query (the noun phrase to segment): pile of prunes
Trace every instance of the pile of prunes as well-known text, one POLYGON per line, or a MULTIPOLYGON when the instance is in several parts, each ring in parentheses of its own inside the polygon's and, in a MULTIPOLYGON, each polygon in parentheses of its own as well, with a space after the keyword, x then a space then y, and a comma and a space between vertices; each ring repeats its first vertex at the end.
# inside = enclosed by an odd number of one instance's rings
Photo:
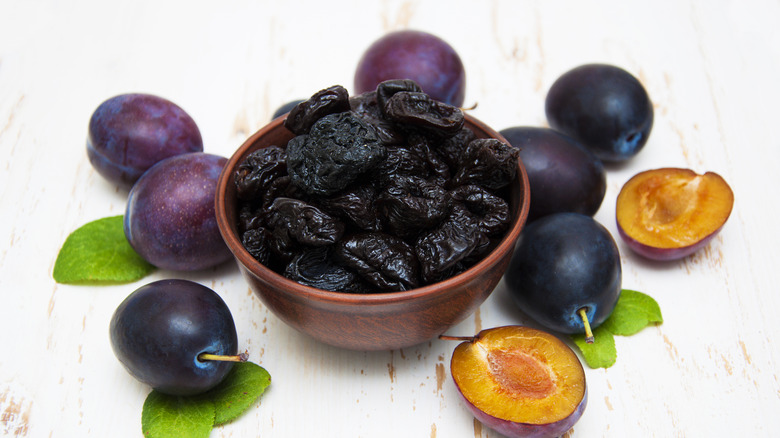
POLYGON ((466 125, 462 109, 431 99, 411 80, 393 80, 380 83, 375 91, 350 97, 346 89, 338 85, 320 91, 291 109, 283 125, 295 135, 286 145, 274 145, 252 152, 234 173, 240 210, 238 229, 244 247, 258 262, 299 283, 324 290, 352 293, 372 293, 408 290, 441 281, 468 269, 491 251, 509 227, 512 219, 508 199, 509 184, 517 177, 519 150, 494 138, 478 138, 466 125))

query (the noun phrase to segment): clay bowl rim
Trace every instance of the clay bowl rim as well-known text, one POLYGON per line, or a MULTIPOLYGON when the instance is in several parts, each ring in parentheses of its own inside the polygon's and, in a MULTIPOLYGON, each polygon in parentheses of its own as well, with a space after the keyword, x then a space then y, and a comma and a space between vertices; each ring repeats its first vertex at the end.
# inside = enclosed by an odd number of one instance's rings
MULTIPOLYGON (((432 299, 437 295, 471 281, 493 265, 498 264, 507 252, 512 252, 519 236, 526 223, 530 207, 530 190, 527 172, 521 160, 518 158, 518 175, 521 185, 520 189, 522 198, 518 216, 496 247, 484 258, 463 272, 441 281, 406 291, 380 292, 364 294, 330 291, 307 286, 286 278, 257 261, 245 248, 238 237, 236 223, 227 212, 227 198, 228 184, 234 185, 233 174, 238 165, 252 152, 260 148, 255 146, 258 141, 272 131, 282 128, 286 115, 282 115, 273 120, 247 138, 228 160, 218 178, 215 200, 215 212, 219 230, 230 251, 241 266, 255 276, 263 279, 275 289, 283 289, 287 295, 294 295, 304 299, 333 303, 345 306, 357 305, 372 306, 395 304, 427 298, 432 299)), ((491 137, 509 144, 506 139, 483 122, 465 113, 466 122, 491 137)), ((517 208, 511 208, 513 214, 517 208)))

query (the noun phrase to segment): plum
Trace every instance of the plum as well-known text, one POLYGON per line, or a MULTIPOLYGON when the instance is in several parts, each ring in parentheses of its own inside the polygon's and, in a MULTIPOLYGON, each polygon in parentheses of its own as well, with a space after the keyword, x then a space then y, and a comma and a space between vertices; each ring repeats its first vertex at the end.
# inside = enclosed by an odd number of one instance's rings
POLYGON ((132 247, 148 262, 160 268, 181 271, 192 271, 212 267, 228 260, 232 256, 218 229, 215 212, 215 197, 217 180, 227 160, 223 157, 201 152, 196 152, 171 157, 158 163, 143 174, 130 191, 124 221, 124 232, 132 247))
POLYGON ((101 103, 93 113, 89 121, 86 145, 88 158, 98 173, 108 180, 128 188, 150 167, 163 159, 184 153, 203 152, 203 143, 201 134, 194 120, 181 108, 169 100, 153 95, 138 93, 132 93, 115 96, 101 103))
POLYGON ((499 132, 510 144, 520 150, 520 157, 528 174, 531 198, 528 222, 549 214, 561 212, 574 212, 592 216, 597 212, 603 201, 606 190, 606 175, 603 164, 595 155, 571 137, 549 128, 517 126, 505 129, 499 132))
POLYGON ((462 106, 465 95, 465 70, 459 55, 447 42, 436 36, 429 33, 415 30, 402 30, 389 33, 372 43, 363 54, 356 68, 353 95, 373 91, 383 81, 394 79, 410 79, 419 84, 423 91, 435 100, 458 107, 462 106))
POLYGON ((623 162, 636 155, 646 144, 653 122, 653 107, 645 88, 636 78, 626 71, 616 66, 604 64, 586 64, 566 72, 555 81, 549 90, 545 102, 545 111, 550 127, 573 137, 596 154, 602 161, 613 162, 623 162))
POLYGON ((234 362, 247 360, 245 355, 237 355, 238 344, 236 328, 228 306, 216 292, 205 286, 188 280, 168 279, 153 282, 136 289, 117 308, 111 318, 109 331, 112 348, 118 359, 132 376, 160 392, 177 395, 191 395, 207 391, 219 383, 231 369, 234 362))
POLYGON ((612 312, 621 292, 622 270, 619 251, 614 239, 606 228, 591 217, 577 213, 554 213, 531 222, 522 232, 504 278, 511 297, 520 309, 546 328, 566 334, 585 333, 590 337, 590 330, 601 324, 612 312))
POLYGON ((442 339, 463 340, 454 350, 450 365, 452 377, 467 407, 481 423, 509 437, 561 437, 580 419, 586 408, 588 396, 584 370, 577 356, 570 347, 555 336, 545 331, 523 326, 504 326, 483 330, 475 336, 468 338, 441 336, 442 339))
POLYGON ((617 197, 616 216, 619 234, 628 247, 644 257, 655 260, 675 260, 688 256, 708 244, 724 226, 733 208, 734 195, 730 187, 721 176, 713 172, 698 174, 691 169, 677 168, 659 168, 638 173, 626 182, 617 197))

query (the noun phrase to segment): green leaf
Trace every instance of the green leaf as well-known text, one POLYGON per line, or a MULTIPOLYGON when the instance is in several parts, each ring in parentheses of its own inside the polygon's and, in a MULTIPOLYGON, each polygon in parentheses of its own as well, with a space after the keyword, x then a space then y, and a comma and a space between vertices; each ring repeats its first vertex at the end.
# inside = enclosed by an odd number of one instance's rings
POLYGON ((60 250, 53 269, 53 279, 59 283, 73 284, 125 283, 135 281, 154 271, 155 267, 143 259, 130 245, 126 238, 123 228, 123 215, 95 220, 82 226, 69 235, 60 250))
POLYGON ((210 434, 214 425, 215 411, 214 402, 208 398, 200 397, 191 397, 167 395, 153 390, 147 397, 144 403, 142 413, 142 431, 144 436, 148 438, 207 438, 210 434))
POLYGON ((584 334, 571 335, 571 337, 575 344, 580 350, 586 363, 592 368, 607 368, 611 366, 616 362, 617 354, 614 337, 612 333, 602 325, 593 330, 594 339, 594 343, 586 343, 584 334))
POLYGON ((270 384, 271 380, 270 374, 265 369, 258 365, 250 362, 240 362, 235 364, 231 371, 219 385, 208 392, 206 396, 214 402, 216 408, 215 425, 220 425, 235 419, 252 406, 270 384))
POLYGON ((657 302, 651 297, 640 292, 624 289, 621 293, 620 297, 611 315, 602 325, 612 333, 616 335, 627 336, 635 334, 651 323, 661 323, 663 320, 660 308, 657 302))

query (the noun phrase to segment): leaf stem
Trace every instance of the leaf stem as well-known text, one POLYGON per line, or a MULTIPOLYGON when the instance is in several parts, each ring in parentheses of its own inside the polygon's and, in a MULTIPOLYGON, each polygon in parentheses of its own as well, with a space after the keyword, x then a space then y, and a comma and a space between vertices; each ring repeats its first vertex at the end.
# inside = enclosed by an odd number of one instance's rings
POLYGON ((585 341, 590 344, 594 343, 595 339, 586 313, 587 309, 588 308, 584 307, 577 310, 583 322, 585 330, 585 341))
POLYGON ((239 362, 246 362, 248 359, 248 354, 246 352, 236 355, 220 355, 208 353, 202 353, 198 355, 198 360, 203 361, 216 361, 239 362))

